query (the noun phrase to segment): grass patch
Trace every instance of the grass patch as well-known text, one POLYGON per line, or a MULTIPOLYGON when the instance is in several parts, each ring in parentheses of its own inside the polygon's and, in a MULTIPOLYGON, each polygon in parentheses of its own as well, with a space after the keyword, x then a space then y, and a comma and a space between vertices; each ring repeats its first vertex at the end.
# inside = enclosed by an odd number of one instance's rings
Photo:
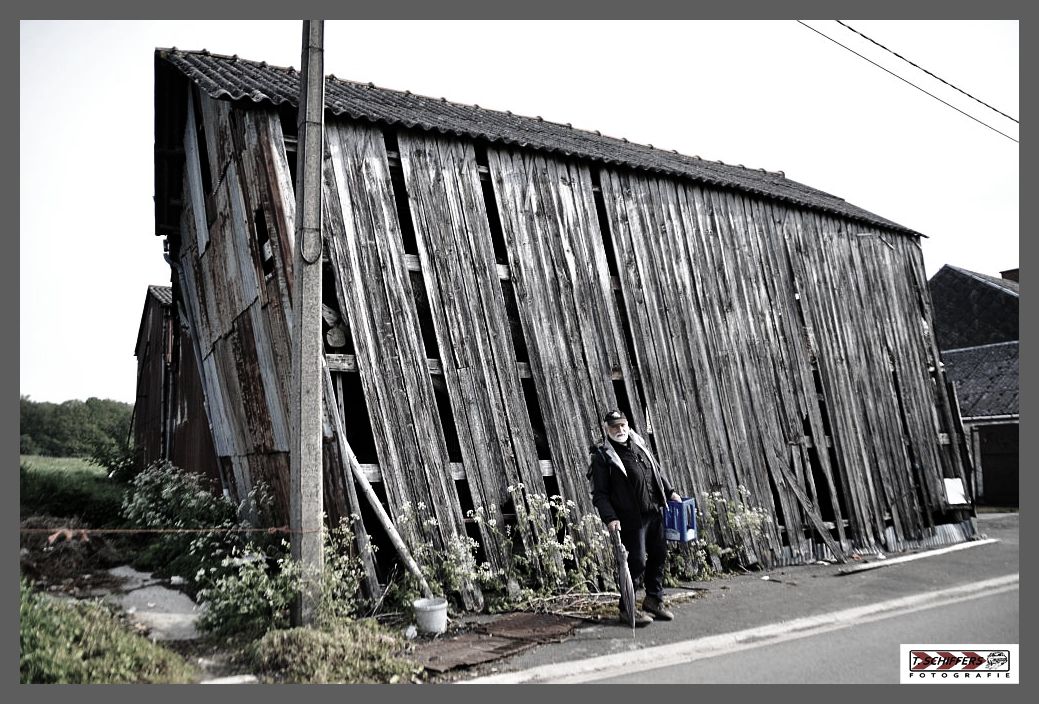
POLYGON ((41 472, 56 472, 68 474, 77 474, 83 472, 90 473, 103 477, 107 473, 105 469, 88 458, 74 457, 56 457, 37 455, 20 455, 21 464, 30 466, 33 470, 41 472))
POLYGON ((198 680, 198 672, 180 656, 131 631, 119 618, 98 602, 65 602, 35 591, 22 579, 20 601, 20 683, 184 683, 198 680))
POLYGON ((59 517, 78 517, 88 526, 98 528, 122 525, 121 507, 126 485, 108 479, 104 469, 83 458, 59 458, 22 455, 21 459, 19 492, 21 516, 45 515, 59 517))
POLYGON ((247 657, 257 676, 269 683, 401 683, 420 681, 422 667, 400 655, 405 647, 403 640, 385 629, 371 618, 359 621, 344 621, 327 630, 308 628, 296 628, 271 631, 248 648, 247 657))

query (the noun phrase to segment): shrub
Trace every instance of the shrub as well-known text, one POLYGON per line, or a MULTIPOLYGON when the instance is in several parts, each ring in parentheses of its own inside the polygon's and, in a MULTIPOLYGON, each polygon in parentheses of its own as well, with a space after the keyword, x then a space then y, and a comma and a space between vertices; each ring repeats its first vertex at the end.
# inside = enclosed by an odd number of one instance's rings
POLYGON ((248 657, 255 672, 266 681, 282 683, 389 683, 417 681, 422 668, 400 656, 403 646, 402 640, 380 627, 372 618, 359 621, 339 623, 327 630, 311 628, 297 628, 271 631, 248 648, 248 657))
POLYGON ((107 438, 95 444, 91 457, 92 461, 107 470, 109 479, 120 482, 130 482, 137 474, 137 466, 132 445, 125 442, 116 441, 107 438))
MULTIPOLYGON (((214 579, 208 580, 202 575, 196 575, 196 582, 211 584, 198 592, 198 600, 204 607, 197 626, 202 630, 218 637, 257 637, 271 630, 289 626, 292 605, 302 591, 306 575, 301 565, 287 556, 289 545, 283 541, 276 558, 250 547, 236 549, 221 561, 221 573, 214 579)), ((350 554, 354 534, 344 520, 337 528, 327 531, 324 549, 324 570, 317 580, 320 593, 315 619, 317 623, 331 626, 360 614, 365 604, 359 593, 364 571, 360 559, 350 554)))
POLYGON ((112 612, 98 602, 62 602, 43 594, 36 593, 25 580, 20 580, 20 682, 25 683, 171 683, 192 681, 196 678, 196 671, 179 656, 130 631, 112 612))
POLYGON ((161 533, 142 541, 142 548, 134 562, 137 567, 159 573, 165 576, 178 575, 187 578, 204 570, 203 574, 213 574, 208 568, 218 564, 234 548, 244 544, 244 538, 236 529, 242 527, 238 520, 239 507, 227 498, 214 493, 208 479, 199 474, 182 470, 166 461, 151 464, 133 479, 131 491, 123 503, 122 512, 132 525, 148 529, 190 529, 194 531, 161 533))
POLYGON ((232 548, 232 554, 221 561, 222 574, 212 580, 205 580, 205 574, 196 575, 196 582, 210 581, 211 585, 200 590, 196 598, 203 608, 197 623, 200 630, 216 636, 226 637, 239 635, 248 638, 258 637, 272 628, 283 628, 289 626, 292 602, 296 594, 293 563, 285 557, 278 559, 273 567, 268 564, 267 556, 248 549, 232 548))

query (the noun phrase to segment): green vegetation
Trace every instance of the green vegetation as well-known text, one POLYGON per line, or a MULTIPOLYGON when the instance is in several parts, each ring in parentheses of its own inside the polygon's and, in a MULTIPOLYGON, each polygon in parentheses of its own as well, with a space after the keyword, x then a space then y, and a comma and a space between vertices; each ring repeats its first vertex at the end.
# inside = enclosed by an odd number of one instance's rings
POLYGON ((90 398, 85 401, 71 400, 59 404, 48 402, 34 402, 27 396, 20 396, 20 453, 28 455, 43 455, 55 457, 90 457, 100 450, 126 448, 133 408, 131 404, 106 399, 90 398))
MULTIPOLYGON (((21 472, 22 526, 28 528, 63 526, 73 529, 114 525, 147 528, 202 528, 200 532, 150 534, 111 541, 100 535, 48 544, 46 533, 23 533, 22 572, 71 593, 78 593, 77 580, 120 562, 119 553, 132 557, 135 566, 162 574, 182 576, 204 609, 198 625, 207 636, 197 647, 231 648, 242 664, 270 682, 382 682, 415 680, 422 670, 400 656, 407 645, 373 620, 354 622, 371 605, 362 598, 362 569, 348 521, 326 533, 325 570, 316 580, 320 593, 315 627, 288 629, 290 608, 305 583, 302 568, 288 557, 288 545, 276 535, 239 529, 270 525, 271 499, 260 485, 241 506, 214 492, 205 478, 161 462, 142 471, 129 486, 109 479, 105 470, 83 459, 23 457, 21 472)), ((200 677, 177 653, 140 637, 100 602, 61 600, 37 591, 23 578, 21 614, 21 681, 46 683, 189 682, 200 677)))
POLYGON ((20 682, 25 683, 170 683, 187 682, 197 679, 197 672, 179 656, 132 632, 119 618, 98 602, 65 602, 34 591, 23 578, 20 583, 20 682))
POLYGON ((261 524, 271 525, 266 513, 271 505, 263 486, 258 486, 243 505, 239 505, 215 491, 211 481, 205 476, 181 469, 166 461, 153 463, 134 478, 122 506, 122 514, 131 527, 146 529, 171 529, 171 531, 152 534, 138 540, 138 549, 133 566, 164 576, 180 576, 188 581, 189 591, 193 594, 228 572, 231 566, 224 560, 252 545, 255 550, 262 552, 277 541, 263 533, 250 533, 246 513, 250 509, 261 512, 257 517, 261 524))
POLYGON ((43 515, 63 518, 78 517, 88 526, 97 528, 118 526, 122 524, 120 513, 126 486, 109 479, 104 469, 83 458, 59 458, 22 455, 20 465, 20 512, 22 517, 43 515))
POLYGON ((423 668, 399 656, 404 644, 400 638, 392 634, 371 619, 356 621, 344 621, 324 630, 312 628, 296 628, 271 631, 248 648, 248 658, 254 670, 264 681, 275 683, 390 683, 418 681, 423 668))

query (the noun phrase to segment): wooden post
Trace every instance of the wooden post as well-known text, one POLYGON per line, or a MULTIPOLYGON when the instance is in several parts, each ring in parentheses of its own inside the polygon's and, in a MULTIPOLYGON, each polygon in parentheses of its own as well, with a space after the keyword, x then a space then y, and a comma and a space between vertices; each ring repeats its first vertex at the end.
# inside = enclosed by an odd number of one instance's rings
POLYGON ((302 594, 292 610, 293 625, 307 625, 313 622, 319 598, 319 576, 323 568, 322 404, 321 364, 322 347, 321 330, 322 179, 324 110, 323 21, 305 20, 303 24, 302 64, 298 118, 300 180, 297 192, 293 304, 291 424, 290 493, 291 555, 304 569, 306 577, 302 594))

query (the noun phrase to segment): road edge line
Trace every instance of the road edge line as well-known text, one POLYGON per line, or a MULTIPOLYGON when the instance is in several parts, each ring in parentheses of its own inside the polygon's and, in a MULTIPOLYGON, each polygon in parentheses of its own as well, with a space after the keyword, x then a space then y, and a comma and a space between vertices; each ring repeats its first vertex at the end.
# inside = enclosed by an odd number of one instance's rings
POLYGON ((682 662, 714 656, 724 649, 731 651, 753 648, 772 642, 779 642, 882 618, 897 612, 919 610, 951 601, 957 601, 997 589, 1005 590, 1019 584, 1020 574, 1016 573, 936 591, 902 597, 872 604, 726 633, 636 650, 535 667, 523 670, 459 681, 458 684, 504 684, 582 682, 605 675, 611 676, 664 667, 682 662))

